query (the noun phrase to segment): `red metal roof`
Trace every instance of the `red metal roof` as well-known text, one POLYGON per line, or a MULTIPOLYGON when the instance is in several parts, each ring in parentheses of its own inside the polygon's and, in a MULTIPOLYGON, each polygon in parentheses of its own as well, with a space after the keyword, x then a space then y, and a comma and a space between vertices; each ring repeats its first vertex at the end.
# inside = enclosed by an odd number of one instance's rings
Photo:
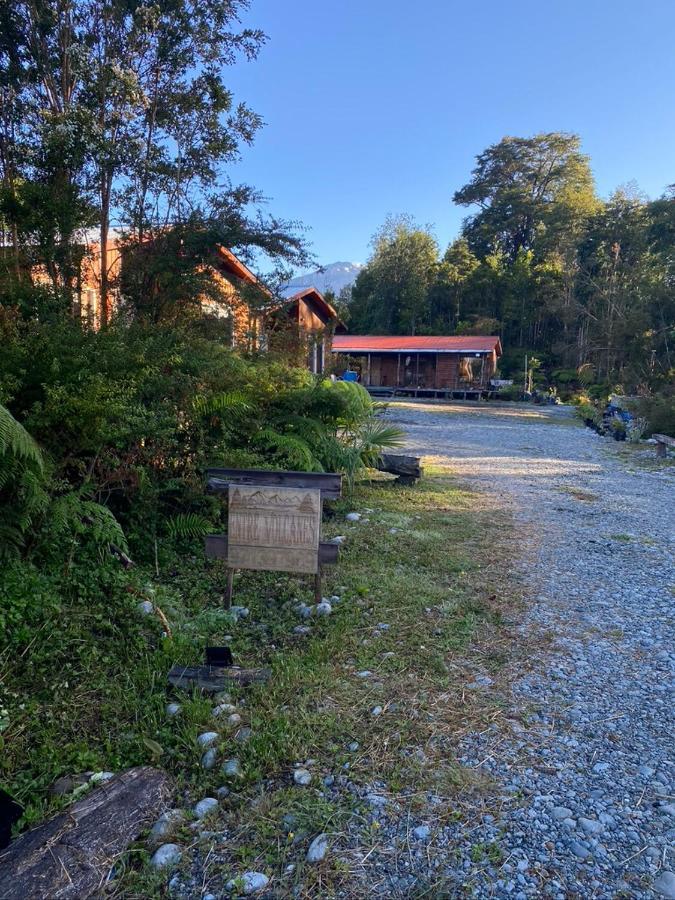
POLYGON ((502 350, 499 337, 495 336, 380 336, 355 335, 336 335, 333 340, 333 352, 339 353, 416 352, 457 353, 482 353, 496 351, 497 356, 501 356, 502 350))

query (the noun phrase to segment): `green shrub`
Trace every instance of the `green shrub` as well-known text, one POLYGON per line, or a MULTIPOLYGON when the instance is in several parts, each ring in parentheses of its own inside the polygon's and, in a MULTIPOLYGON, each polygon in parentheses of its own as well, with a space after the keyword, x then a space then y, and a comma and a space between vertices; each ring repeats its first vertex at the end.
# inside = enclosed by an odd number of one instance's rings
POLYGON ((663 392, 664 393, 642 398, 638 401, 636 411, 638 416, 646 421, 645 433, 649 435, 659 433, 675 437, 675 394, 663 392))

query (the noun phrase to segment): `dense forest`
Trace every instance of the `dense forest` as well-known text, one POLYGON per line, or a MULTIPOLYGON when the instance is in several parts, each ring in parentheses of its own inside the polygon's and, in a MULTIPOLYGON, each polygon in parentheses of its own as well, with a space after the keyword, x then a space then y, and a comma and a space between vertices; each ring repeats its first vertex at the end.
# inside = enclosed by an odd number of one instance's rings
POLYGON ((596 195, 589 159, 581 152, 578 136, 551 132, 527 138, 507 137, 479 154, 470 181, 454 193, 454 202, 469 209, 460 234, 441 255, 434 233, 405 216, 389 218, 372 240, 372 255, 348 297, 349 328, 355 333, 406 334, 500 334, 505 351, 501 372, 508 376, 521 371, 525 354, 536 358, 547 381, 560 387, 594 385, 631 392, 657 390, 671 383, 675 361, 675 197, 671 192, 652 202, 632 188, 617 189, 607 201, 596 195))

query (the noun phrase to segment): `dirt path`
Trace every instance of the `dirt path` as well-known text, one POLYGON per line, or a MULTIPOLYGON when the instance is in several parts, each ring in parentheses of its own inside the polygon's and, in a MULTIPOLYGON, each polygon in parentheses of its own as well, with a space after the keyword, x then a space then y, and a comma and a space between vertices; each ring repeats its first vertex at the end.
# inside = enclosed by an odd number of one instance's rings
POLYGON ((506 735, 501 725, 468 739, 461 748, 461 762, 493 776, 501 794, 499 816, 488 815, 470 837, 470 846, 493 847, 492 853, 460 852, 446 862, 442 875, 462 893, 503 897, 675 897, 675 675, 673 538, 675 531, 675 470, 630 467, 613 444, 576 425, 569 410, 503 406, 477 407, 399 403, 391 405, 387 418, 406 426, 409 448, 432 460, 436 457, 481 491, 494 494, 513 511, 522 577, 530 599, 521 633, 540 650, 530 671, 512 684, 513 729, 506 735))

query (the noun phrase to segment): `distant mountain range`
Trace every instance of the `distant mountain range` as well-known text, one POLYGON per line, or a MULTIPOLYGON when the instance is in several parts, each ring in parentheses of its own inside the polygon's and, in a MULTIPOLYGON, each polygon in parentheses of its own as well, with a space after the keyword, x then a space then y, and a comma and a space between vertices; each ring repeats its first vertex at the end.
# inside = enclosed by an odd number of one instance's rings
POLYGON ((303 289, 309 287, 314 287, 323 292, 331 290, 337 295, 344 287, 352 285, 363 267, 361 263, 345 262, 336 262, 325 266, 314 272, 298 276, 290 280, 284 288, 284 294, 303 289))

